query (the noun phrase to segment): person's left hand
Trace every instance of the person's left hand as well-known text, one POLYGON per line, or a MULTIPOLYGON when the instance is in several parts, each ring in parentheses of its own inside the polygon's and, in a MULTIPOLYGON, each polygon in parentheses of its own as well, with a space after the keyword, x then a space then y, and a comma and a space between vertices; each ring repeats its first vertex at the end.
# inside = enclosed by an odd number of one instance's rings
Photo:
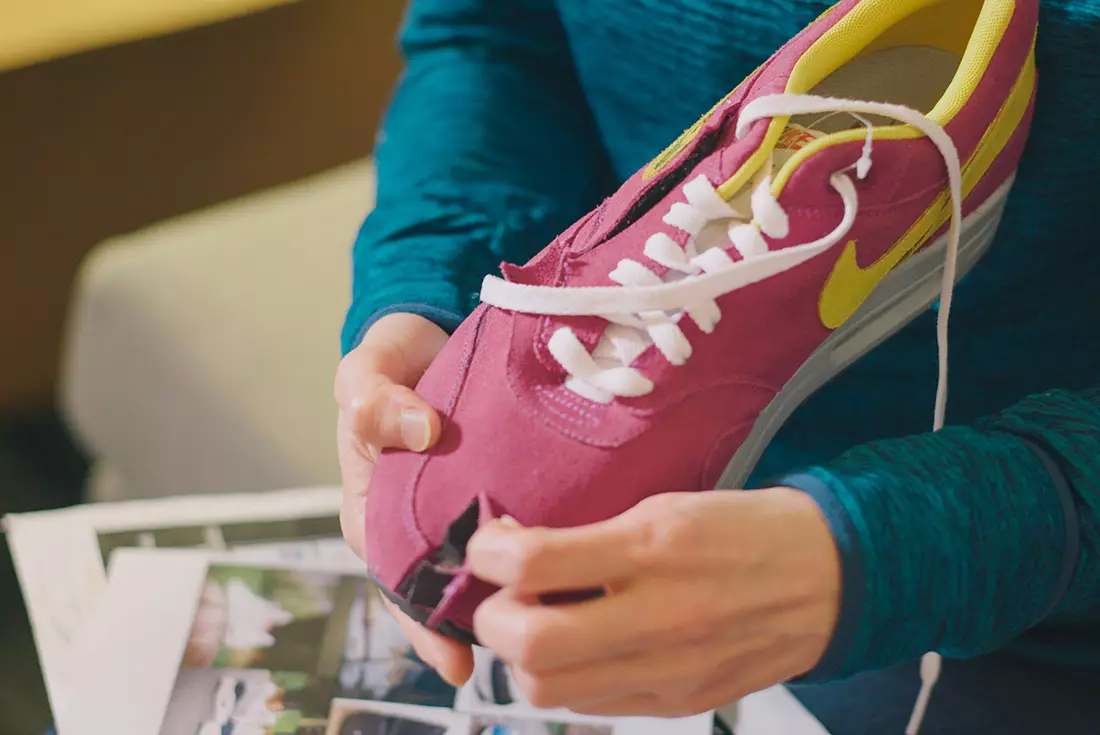
POLYGON ((833 537, 814 500, 790 487, 748 492, 709 492, 654 496, 613 520, 576 529, 519 528, 498 521, 481 529, 468 545, 468 558, 476 575, 501 587, 475 613, 475 630, 481 642, 503 659, 534 706, 566 707, 580 713, 611 716, 685 717, 707 711, 811 670, 827 650, 839 612, 841 581, 839 556, 833 537), (537 601, 544 593, 604 588, 607 595, 580 603, 545 605, 537 601))

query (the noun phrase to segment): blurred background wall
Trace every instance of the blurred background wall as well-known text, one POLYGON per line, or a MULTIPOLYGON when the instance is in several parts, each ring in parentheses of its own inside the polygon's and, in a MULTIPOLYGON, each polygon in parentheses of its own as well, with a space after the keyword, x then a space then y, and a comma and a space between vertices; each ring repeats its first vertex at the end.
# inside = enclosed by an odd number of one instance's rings
MULTIPOLYGON (((85 295, 95 305, 111 299, 120 319, 106 326, 136 333, 93 366, 108 383, 114 359, 148 360, 150 340, 132 328, 135 311, 155 312, 157 289, 183 312, 208 296, 205 281, 194 273, 236 264, 221 280, 255 286, 322 259, 328 264, 300 287, 302 300, 344 288, 343 255, 373 193, 360 174, 400 66, 394 37, 403 11, 404 0, 0 0, 0 514, 67 505, 84 500, 90 459, 72 438, 58 398, 59 373, 75 306, 74 281, 93 246, 182 215, 199 223, 162 243, 142 240, 110 250, 121 254, 129 247, 147 261, 167 262, 161 281, 137 268, 130 277, 146 282, 146 293, 104 290, 85 295), (271 233, 284 232, 275 261, 256 268, 271 233), (174 278, 172 255, 174 248, 192 274, 174 278), (314 174, 327 183, 294 183, 290 192, 266 194, 314 174), (344 220, 320 234, 331 211, 344 220), (315 239, 324 241, 325 259, 314 255, 315 239), (300 232, 287 232, 286 221, 300 220, 300 232), (230 226, 208 213, 225 210, 230 226), (231 203, 256 196, 263 205, 231 203)), ((6 545, 0 545, 0 735, 43 733, 51 720, 32 641, 6 545)), ((138 385, 104 392, 97 383, 88 388, 129 426, 129 438, 150 443, 129 448, 133 456, 180 444, 179 433, 201 438, 207 429, 132 420, 151 393, 138 385)), ((297 400, 317 403, 304 429, 330 448, 328 354, 283 371, 295 380, 298 372, 311 374, 310 390, 297 400)), ((315 344, 337 346, 339 292, 324 323, 307 323, 288 352, 311 353, 315 344)), ((244 355, 226 354, 219 368, 245 363, 260 339, 222 299, 216 326, 252 337, 241 339, 244 355)), ((189 343, 151 318, 151 332, 163 331, 185 356, 197 353, 211 322, 197 321, 189 343)), ((178 418, 180 405, 199 405, 187 391, 164 381, 158 392, 179 395, 163 414, 178 418)), ((248 433, 213 412, 202 426, 220 427, 229 436, 248 433)), ((285 298, 285 280, 267 286, 270 304, 285 298)), ((185 377, 208 378, 191 363, 180 367, 185 377)), ((224 400, 212 393, 196 412, 224 400)), ((231 393, 251 380, 225 382, 231 393)), ((206 464, 192 453, 167 469, 186 461, 206 464)), ((100 332, 89 332, 84 341, 102 342, 100 332)), ((269 442, 257 441, 255 451, 264 451, 269 442)), ((246 453, 238 462, 258 464, 246 453)), ((271 423, 264 414, 254 424, 271 423)))
POLYGON ((0 63, 10 68, 0 72, 0 420, 52 403, 69 293, 78 264, 91 247, 108 236, 310 174, 365 155, 400 66, 394 39, 403 8, 403 0, 182 0, 178 3, 137 0, 56 1, 7 0, 0 8, 0 63), (37 5, 53 7, 55 25, 33 10, 37 5), (81 18, 76 7, 105 9, 95 17, 81 18), (98 48, 83 47, 123 39, 127 42, 98 48))

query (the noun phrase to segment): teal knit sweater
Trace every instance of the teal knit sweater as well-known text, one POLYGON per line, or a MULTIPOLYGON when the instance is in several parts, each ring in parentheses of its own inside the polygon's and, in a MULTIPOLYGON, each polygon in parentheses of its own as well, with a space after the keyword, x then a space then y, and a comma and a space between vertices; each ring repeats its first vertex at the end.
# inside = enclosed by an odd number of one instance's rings
MULTIPOLYGON (((1100 273, 1100 237, 1095 226, 1100 184, 1100 0, 1048 0, 1044 5, 1039 44, 1040 96, 1034 134, 995 248, 957 292, 952 335, 951 428, 930 435, 936 356, 933 316, 920 319, 814 396, 785 426, 762 463, 759 478, 797 486, 813 494, 825 511, 844 557, 844 595, 840 628, 814 678, 832 678, 909 659, 931 649, 962 658, 1012 646, 1023 655, 1100 668, 1100 388, 1100 273)), ((502 261, 524 262, 633 173, 828 4, 814 0, 413 0, 401 41, 408 63, 378 143, 378 208, 367 218, 354 249, 354 298, 343 334, 347 351, 373 320, 390 311, 413 311, 452 329, 476 304, 480 281, 502 261)))

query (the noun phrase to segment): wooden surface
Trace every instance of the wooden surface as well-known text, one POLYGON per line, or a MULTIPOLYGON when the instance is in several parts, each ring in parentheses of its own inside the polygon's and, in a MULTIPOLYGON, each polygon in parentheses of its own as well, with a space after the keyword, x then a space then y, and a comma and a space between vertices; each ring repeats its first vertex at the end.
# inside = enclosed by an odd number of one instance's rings
POLYGON ((170 217, 314 173, 368 154, 400 64, 394 38, 403 8, 402 0, 306 0, 185 32, 104 49, 0 74, 0 417, 15 410, 52 402, 70 289, 81 259, 99 241, 170 217))
POLYGON ((254 12, 292 0, 0 0, 0 71, 113 44, 174 32, 254 12))

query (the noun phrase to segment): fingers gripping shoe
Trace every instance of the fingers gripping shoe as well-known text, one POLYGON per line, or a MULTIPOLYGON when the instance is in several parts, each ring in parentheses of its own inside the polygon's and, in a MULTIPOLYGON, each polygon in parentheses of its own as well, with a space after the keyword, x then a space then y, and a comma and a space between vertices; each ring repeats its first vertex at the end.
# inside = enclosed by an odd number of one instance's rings
POLYGON ((831 377, 940 298, 941 379, 934 424, 941 426, 946 402, 946 331, 954 282, 978 261, 994 236, 1029 128, 1036 80, 1033 49, 1038 0, 845 0, 799 34, 620 190, 523 266, 503 265, 503 278, 486 278, 480 307, 460 326, 417 388, 445 418, 441 442, 427 455, 388 451, 379 460, 367 498, 369 573, 412 616, 456 638, 472 640, 472 612, 492 590, 464 570, 465 543, 481 522, 507 514, 528 526, 569 527, 607 519, 660 492, 741 487, 769 440, 794 408, 831 377))

